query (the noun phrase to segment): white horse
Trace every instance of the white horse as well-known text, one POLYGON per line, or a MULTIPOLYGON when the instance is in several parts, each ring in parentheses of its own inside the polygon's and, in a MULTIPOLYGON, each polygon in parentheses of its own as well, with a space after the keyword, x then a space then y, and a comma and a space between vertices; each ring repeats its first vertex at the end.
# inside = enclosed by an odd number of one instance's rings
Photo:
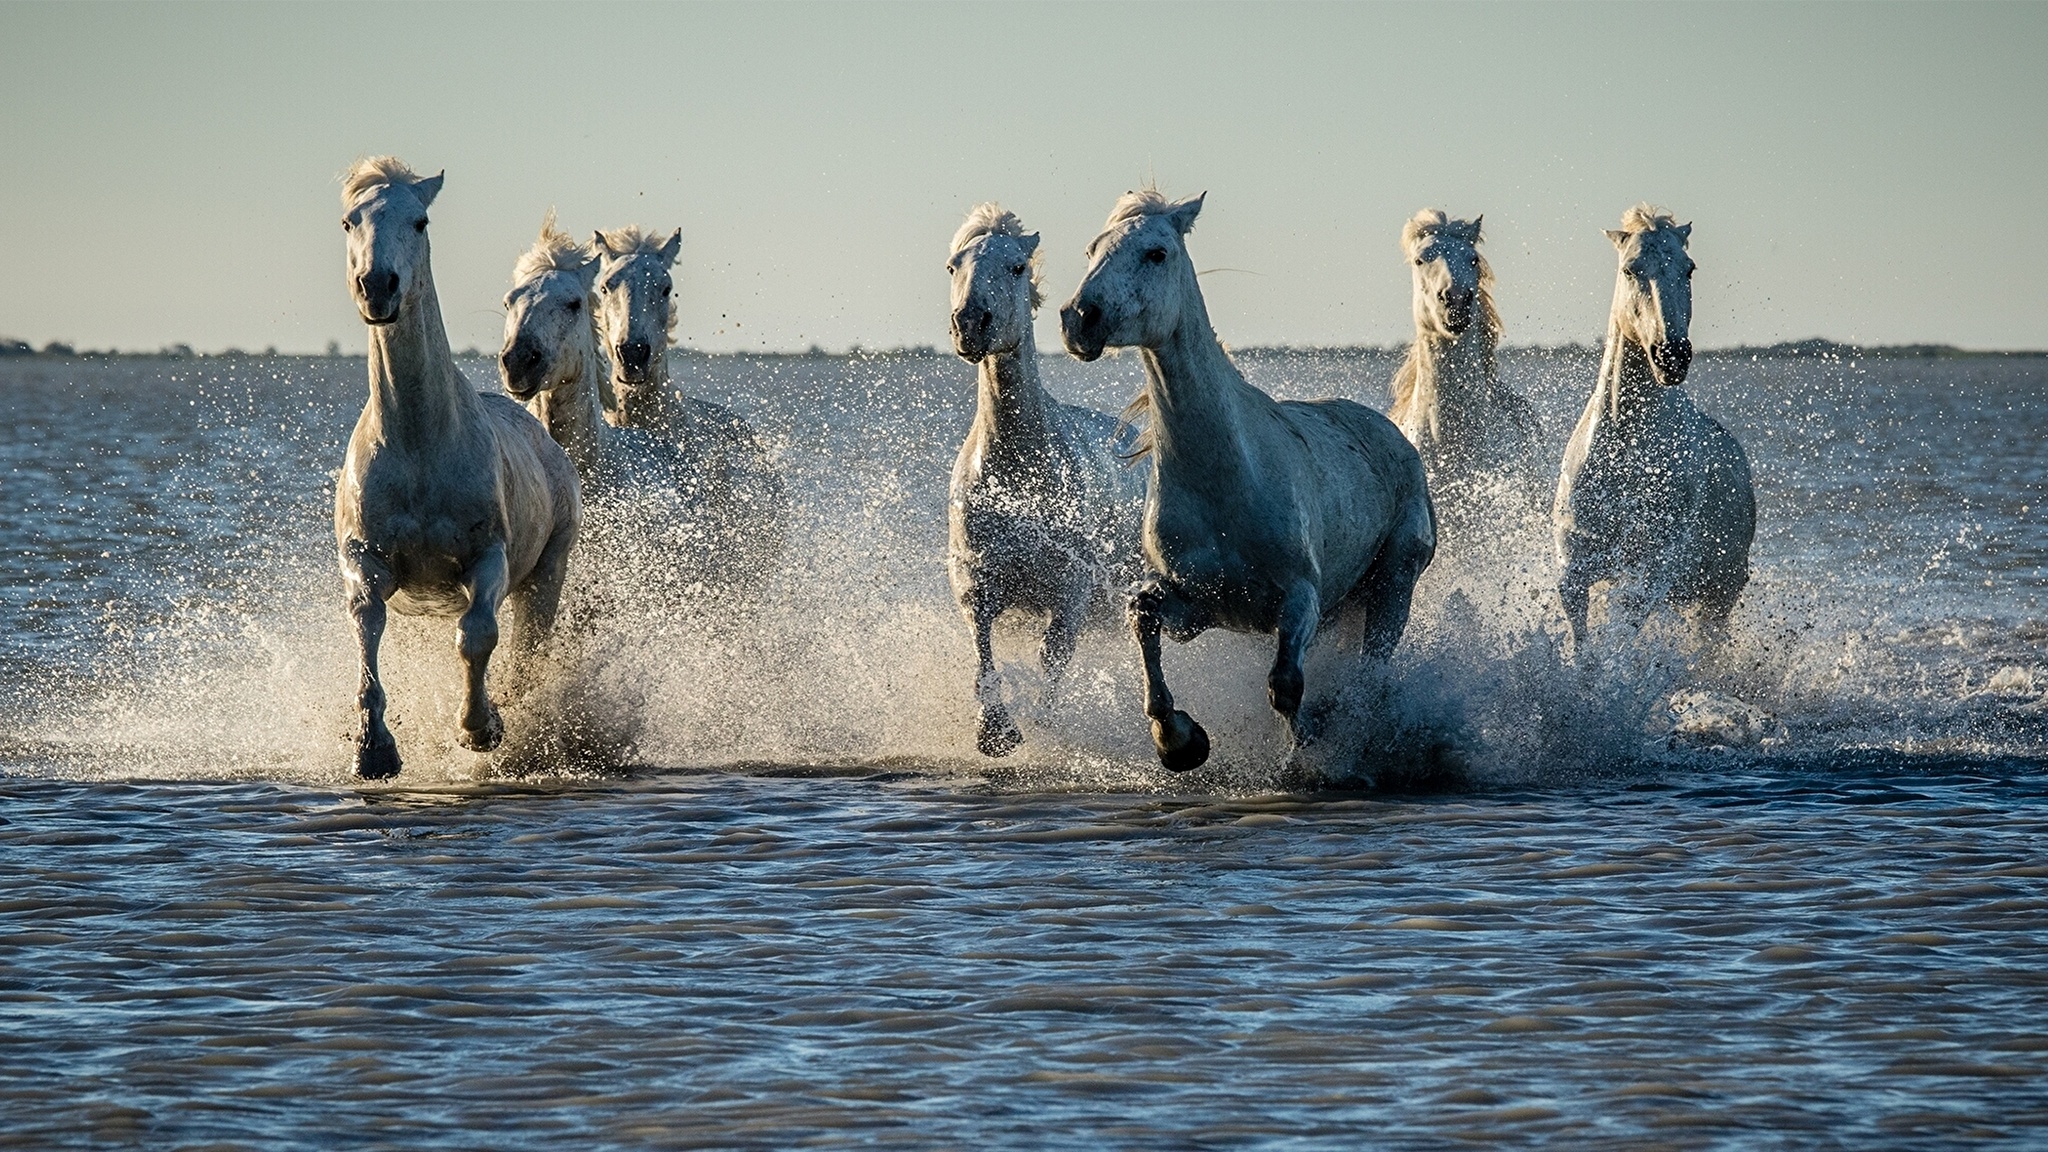
POLYGON ((684 394, 670 384, 667 349, 673 343, 676 320, 672 268, 681 250, 680 228, 664 240, 635 226, 595 233, 593 246, 601 261, 596 281, 601 346, 611 358, 610 386, 617 406, 606 413, 612 424, 646 430, 676 445, 694 476, 695 498, 711 529, 710 548, 737 570, 763 578, 782 551, 788 508, 782 478, 751 427, 742 417, 716 404, 684 394))
POLYGON ((1154 466, 1143 526, 1143 550, 1156 575, 1132 591, 1128 609, 1143 659, 1154 746, 1168 769, 1187 770, 1206 760, 1209 741, 1201 726, 1175 707, 1160 670, 1160 632, 1184 643, 1210 627, 1278 635, 1278 651, 1268 678, 1269 702, 1289 720, 1298 741, 1308 735, 1297 717, 1304 690, 1303 657, 1324 621, 1349 608, 1363 615, 1364 653, 1377 661, 1390 655, 1405 628, 1414 584, 1435 553, 1435 519, 1420 458, 1393 423, 1376 411, 1344 399, 1278 402, 1246 382, 1214 335, 1185 243, 1203 199, 1172 203, 1150 190, 1122 196, 1090 248, 1087 275, 1061 314, 1066 345, 1079 359, 1093 361, 1108 346, 1140 346, 1148 373, 1138 404, 1151 414, 1143 439, 1154 466))
POLYGON ((1749 462, 1743 448, 1724 427, 1698 410, 1682 387, 1693 356, 1689 333, 1693 263, 1685 249, 1691 228, 1643 203, 1625 213, 1622 228, 1605 233, 1619 251, 1619 268, 1600 376, 1565 452, 1553 513, 1558 554, 1564 569, 1559 590, 1577 647, 1585 635, 1591 586, 1612 578, 1628 616, 1639 624, 1655 596, 1692 615, 1702 638, 1715 644, 1725 637, 1728 619, 1749 577, 1749 554, 1755 530, 1755 507, 1749 462))
POLYGON ((948 573, 956 600, 973 627, 979 662, 977 747, 985 756, 1004 756, 1023 740, 999 698, 990 632, 1001 613, 1014 608, 1047 616, 1040 652, 1050 694, 1056 686, 1091 610, 1114 604, 1124 588, 1140 574, 1139 540, 1144 494, 1144 475, 1123 458, 1134 448, 1132 432, 1111 415, 1059 402, 1045 393, 1040 381, 1031 317, 1040 302, 1038 234, 1026 232, 1016 215, 991 202, 974 208, 954 237, 947 267, 952 277, 951 331, 957 355, 980 366, 975 419, 956 459, 950 494, 948 573))
POLYGON ((1445 514, 1479 497, 1504 478, 1533 493, 1539 429, 1533 409, 1524 398, 1500 384, 1495 354, 1503 327, 1492 298, 1493 275, 1479 248, 1482 218, 1454 220, 1438 209, 1424 209, 1404 224, 1401 246, 1412 266, 1415 339, 1392 383, 1393 406, 1388 414, 1423 457, 1434 501, 1445 514))
POLYGON ((337 491, 335 526, 342 570, 361 651, 360 728, 355 740, 354 772, 362 778, 387 778, 400 772, 400 755, 384 719, 386 700, 377 665, 387 603, 406 614, 457 615, 458 648, 467 670, 467 696, 460 720, 462 746, 488 752, 502 740, 503 723, 486 690, 487 665, 499 639, 498 608, 510 594, 525 648, 532 649, 552 628, 567 563, 582 520, 579 485, 572 461, 530 414, 502 394, 480 394, 469 386, 453 362, 431 273, 426 211, 443 185, 442 175, 422 180, 393 157, 361 160, 346 176, 343 192, 350 290, 369 331, 369 398, 352 435, 337 491))

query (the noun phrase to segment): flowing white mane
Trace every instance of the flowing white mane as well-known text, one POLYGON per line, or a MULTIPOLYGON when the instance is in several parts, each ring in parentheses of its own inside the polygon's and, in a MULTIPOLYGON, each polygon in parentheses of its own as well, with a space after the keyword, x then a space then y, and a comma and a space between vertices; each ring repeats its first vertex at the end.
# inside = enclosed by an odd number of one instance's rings
POLYGON ((395 156, 384 155, 359 158, 343 176, 342 200, 347 205, 371 189, 382 185, 418 183, 421 178, 402 161, 395 156))
POLYGON ((1672 214, 1661 210, 1645 201, 1628 209, 1622 217, 1621 230, 1632 233, 1644 233, 1678 229, 1679 225, 1672 214))
POLYGON ((644 255, 659 256, 663 247, 667 243, 668 237, 647 230, 637 225, 630 225, 618 228, 598 230, 605 254, 615 259, 624 259, 644 255))
MULTIPOLYGON (((956 255, 969 243, 983 236, 1006 236, 1020 239, 1027 235, 1027 230, 1015 213, 1003 207, 1000 203, 992 201, 976 205, 953 237, 949 254, 956 255)), ((1035 312, 1042 303, 1042 255, 1034 249, 1029 261, 1031 282, 1030 305, 1035 312)))
POLYGON ((551 208, 543 220, 539 234, 532 247, 519 257, 514 270, 514 283, 521 283, 550 271, 576 271, 586 264, 592 255, 588 249, 556 226, 556 211, 551 208))
POLYGON ((1128 191, 1116 201, 1102 230, 1106 233, 1122 224, 1149 216, 1168 214, 1180 205, 1167 198, 1154 187, 1128 191))

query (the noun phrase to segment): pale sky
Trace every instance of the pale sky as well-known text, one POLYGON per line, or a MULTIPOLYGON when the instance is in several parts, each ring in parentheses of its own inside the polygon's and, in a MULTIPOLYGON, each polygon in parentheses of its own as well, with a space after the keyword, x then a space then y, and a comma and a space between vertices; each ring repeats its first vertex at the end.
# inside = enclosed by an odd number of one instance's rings
MULTIPOLYGON (((551 205, 573 232, 633 222, 685 231, 679 274, 683 343, 712 350, 943 344, 946 241, 972 203, 999 198, 1044 235, 1049 303, 1065 300, 1082 270, 1081 252, 1119 193, 1153 178, 1168 194, 1210 193, 1192 248, 1202 280, 1219 332, 1232 344, 1395 344, 1413 330, 1398 227, 1419 207, 1483 214, 1510 343, 1598 339, 1611 290, 1615 256, 1600 231, 1644 198, 1695 222, 1696 340, 1705 347, 1821 336, 1869 343, 1944 342, 1979 348, 2048 348, 2048 5, 1179 6, 1175 5, 141 5, 0 3, 0 336, 123 348, 364 346, 345 288, 336 175, 358 154, 390 152, 448 181, 432 212, 436 279, 454 343, 496 348, 510 267, 551 205)), ((1040 344, 1057 345, 1056 307, 1040 315, 1040 344)))

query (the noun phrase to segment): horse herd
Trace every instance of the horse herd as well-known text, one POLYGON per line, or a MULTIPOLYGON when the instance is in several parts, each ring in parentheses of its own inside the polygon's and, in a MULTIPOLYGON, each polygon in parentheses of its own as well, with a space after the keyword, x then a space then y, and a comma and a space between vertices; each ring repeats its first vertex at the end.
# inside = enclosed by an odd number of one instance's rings
MULTIPOLYGON (((1023 741, 998 692, 991 631, 1012 608, 1045 619, 1040 658, 1052 693, 1086 624, 1121 606, 1139 646, 1153 745, 1167 769, 1192 770, 1210 754, 1205 730, 1175 703, 1161 670, 1161 634, 1183 643, 1212 628, 1277 636, 1267 695, 1298 743, 1316 735, 1304 700, 1304 658, 1321 631, 1341 627, 1367 662, 1385 662, 1405 631, 1413 589, 1446 535, 1482 531, 1470 512, 1495 492, 1535 492, 1540 431, 1528 402, 1499 383, 1494 354, 1500 331, 1480 225, 1427 210, 1406 223, 1401 240, 1413 267, 1416 338, 1394 381, 1392 418, 1350 400, 1277 401, 1245 380, 1212 329, 1186 243, 1203 198, 1175 202, 1148 190, 1123 195, 1087 251, 1087 273, 1059 315, 1066 350, 1087 362, 1111 348, 1138 347, 1145 363, 1145 388, 1121 418, 1056 401, 1041 386, 1031 323, 1041 300, 1038 236, 994 203, 974 208, 950 246, 953 350, 978 366, 977 410, 951 479, 947 575, 977 647, 978 750, 1001 757, 1023 741)), ((497 748, 505 728, 486 688, 503 602, 512 599, 521 661, 541 656, 590 504, 617 493, 661 494, 703 526, 674 563, 758 577, 777 562, 786 498, 774 465, 741 417, 676 390, 667 378, 679 236, 605 230, 581 245, 546 222, 515 268, 499 368, 505 393, 475 391, 455 367, 432 283, 426 213, 443 183, 384 156, 360 161, 343 180, 349 288, 369 332, 369 391, 338 485, 334 528, 362 663, 353 772, 364 779, 390 778, 401 770, 377 663, 387 604, 403 613, 454 616, 468 683, 458 739, 473 751, 497 748)), ((1679 389, 1691 363, 1689 226, 1639 205, 1609 235, 1621 258, 1604 356, 1595 389, 1566 448, 1553 506, 1563 605, 1576 648, 1584 642, 1591 588, 1610 582, 1608 616, 1640 620, 1658 598, 1689 614, 1706 644, 1718 643, 1747 577, 1755 507, 1743 448, 1679 389)))

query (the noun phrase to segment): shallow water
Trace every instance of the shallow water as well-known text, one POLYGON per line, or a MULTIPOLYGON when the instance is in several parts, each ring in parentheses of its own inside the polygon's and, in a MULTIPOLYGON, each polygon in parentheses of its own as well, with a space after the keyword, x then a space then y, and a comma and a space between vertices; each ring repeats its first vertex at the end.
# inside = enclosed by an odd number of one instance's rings
MULTIPOLYGON (((2048 820, 2048 571, 2038 524, 2048 359, 1824 362, 1702 357, 1691 389, 1750 446, 1760 487, 1757 577, 1738 619, 1737 660, 1697 669, 1653 634, 1611 647, 1586 676, 1558 666, 1540 523, 1438 564, 1388 687, 1322 669, 1337 749, 1309 766, 1288 757, 1259 697, 1260 646, 1219 636, 1169 654, 1177 687, 1218 736, 1217 765, 1178 779, 1151 766, 1125 646, 1092 641, 1055 708, 1040 709, 1021 634, 1005 669, 1032 742, 994 768, 972 754, 971 653, 937 565, 950 449, 966 426, 969 369, 943 358, 690 358, 681 368, 775 439, 799 506, 788 576, 736 617, 668 605, 591 622, 564 686, 539 698, 615 724, 623 759, 563 773, 453 748, 454 666, 445 625, 397 624, 392 689, 408 766, 397 789, 357 789, 344 778, 353 666, 331 565, 330 478, 360 398, 360 360, 0 362, 0 792, 0 1146, 716 1146, 1439 1147, 1449 1143, 1742 1148, 2036 1146, 2048 1121, 2047 869, 2034 850, 2048 820), (1722 749, 1671 737, 1670 694, 1703 688, 1768 718, 1766 744, 1722 749)), ((1246 370, 1276 392, 1382 399, 1387 357, 1256 353, 1246 370)), ((1518 353, 1506 363, 1560 445, 1591 375, 1582 356, 1518 353)), ((1086 368, 1053 361, 1060 390, 1108 408, 1129 394, 1133 360, 1086 368)), ((510 713, 515 730, 545 727, 539 705, 510 713)))

